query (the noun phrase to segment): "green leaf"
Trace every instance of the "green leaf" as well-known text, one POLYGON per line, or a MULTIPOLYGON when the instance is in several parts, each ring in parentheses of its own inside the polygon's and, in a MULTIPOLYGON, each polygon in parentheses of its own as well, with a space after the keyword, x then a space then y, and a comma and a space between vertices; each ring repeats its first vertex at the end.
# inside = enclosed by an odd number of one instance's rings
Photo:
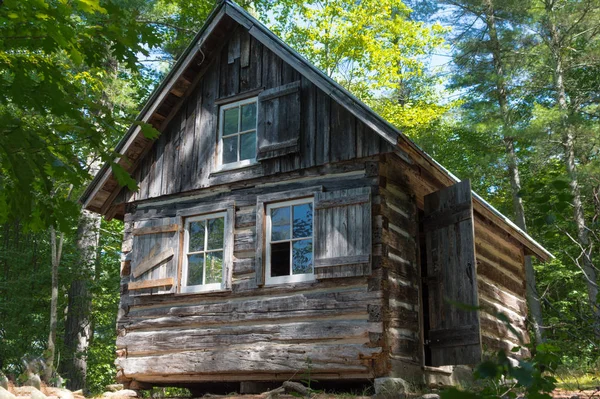
POLYGON ((132 191, 137 191, 138 189, 137 183, 131 176, 122 166, 115 162, 111 162, 111 168, 114 175, 117 181, 120 186, 125 186, 132 191))
POLYGON ((98 12, 103 14, 107 14, 107 10, 101 6, 100 5, 99 0, 79 0, 78 3, 79 1, 80 8, 86 12, 91 13, 98 12))
POLYGON ((533 369, 521 367, 516 368, 512 369, 510 374, 518 381, 518 383, 525 387, 529 387, 533 382, 534 378, 533 377, 533 369))
POLYGON ((476 373, 478 378, 491 378, 496 377, 496 376, 498 372, 498 366, 497 364, 493 362, 488 360, 489 361, 485 361, 478 365, 476 369, 476 373))
POLYGON ((135 121, 134 124, 140 126, 142 132, 144 136, 148 139, 153 140, 159 137, 161 132, 156 129, 150 124, 140 121, 135 121))

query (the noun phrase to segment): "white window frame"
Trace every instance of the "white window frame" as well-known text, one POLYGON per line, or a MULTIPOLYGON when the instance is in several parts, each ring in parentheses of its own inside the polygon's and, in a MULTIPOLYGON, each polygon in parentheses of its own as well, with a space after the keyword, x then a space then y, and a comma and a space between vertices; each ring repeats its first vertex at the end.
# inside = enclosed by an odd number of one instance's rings
MULTIPOLYGON (((220 171, 240 168, 253 165, 257 163, 256 154, 258 150, 257 141, 257 137, 258 131, 257 127, 258 123, 258 97, 253 97, 230 103, 224 104, 219 107, 219 138, 217 155, 218 169, 220 171), (224 112, 229 109, 239 107, 240 111, 238 115, 238 131, 236 134, 238 137, 238 142, 237 155, 240 156, 240 151, 241 141, 240 136, 243 134, 254 130, 256 139, 255 143, 256 149, 254 159, 248 159, 230 163, 223 164, 223 138, 224 116, 224 112), (253 129, 251 129, 240 131, 241 118, 241 106, 251 103, 256 103, 256 124, 253 129)), ((232 134, 227 137, 233 136, 232 134)))
MULTIPOLYGON (((218 213, 213 213, 185 218, 182 270, 180 292, 185 293, 190 293, 212 291, 220 290, 224 289, 225 281, 225 268, 226 256, 225 252, 227 248, 226 240, 232 239, 226 236, 228 219, 227 216, 227 212, 216 212, 218 213), (223 261, 221 279, 221 283, 216 283, 188 286, 187 285, 188 269, 189 232, 189 226, 191 222, 203 221, 204 220, 220 218, 220 217, 224 217, 223 244, 223 248, 219 250, 207 250, 207 246, 208 234, 205 234, 204 250, 202 253, 221 251, 223 252, 223 261)), ((203 276, 203 281, 205 280, 206 274, 206 265, 204 265, 203 276)))
MULTIPOLYGON (((314 267, 314 239, 315 235, 314 226, 314 198, 303 198, 294 200, 270 203, 266 207, 266 238, 265 242, 266 246, 265 281, 265 285, 272 285, 286 283, 293 283, 311 281, 315 280, 314 267), (271 208, 292 207, 295 205, 308 204, 313 204, 313 210, 312 223, 313 221, 311 240, 312 238, 312 245, 313 272, 311 273, 292 275, 293 256, 293 251, 290 252, 290 275, 284 276, 271 277, 271 208)), ((292 210, 290 224, 290 239, 286 240, 275 241, 275 243, 282 242, 290 242, 306 240, 307 237, 293 239, 293 212, 292 210)))

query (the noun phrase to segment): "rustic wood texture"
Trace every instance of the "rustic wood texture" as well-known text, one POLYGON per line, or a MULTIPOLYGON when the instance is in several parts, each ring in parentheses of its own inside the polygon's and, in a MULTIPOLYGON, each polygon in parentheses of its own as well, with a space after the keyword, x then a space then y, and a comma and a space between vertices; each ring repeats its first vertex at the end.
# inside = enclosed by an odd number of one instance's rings
MULTIPOLYGON (((262 271, 257 235, 261 221, 256 205, 328 193, 334 198, 325 197, 323 212, 346 212, 353 207, 365 211, 368 222, 362 226, 370 230, 372 216, 369 192, 376 190, 378 178, 366 164, 378 158, 357 160, 334 166, 315 167, 286 180, 280 176, 270 181, 263 179, 269 186, 236 186, 235 181, 223 189, 209 190, 199 197, 166 199, 133 208, 127 218, 135 223, 128 222, 130 234, 136 228, 167 224, 183 224, 175 218, 216 211, 230 204, 229 212, 233 249, 232 260, 228 263, 230 290, 197 294, 137 295, 138 289, 124 294, 125 306, 119 320, 118 351, 123 354, 117 361, 121 380, 179 383, 210 380, 217 372, 210 367, 196 367, 189 360, 194 357, 203 364, 215 364, 219 378, 234 380, 244 378, 255 380, 267 375, 274 380, 290 379, 290 374, 304 372, 307 356, 328 379, 353 378, 371 378, 385 374, 386 361, 383 357, 383 331, 381 278, 379 273, 350 275, 303 283, 261 286, 255 282, 262 271), (250 364, 268 354, 274 358, 259 368, 250 364), (168 373, 158 372, 156 361, 171 365, 168 373), (328 361, 322 360, 321 352, 329 354, 328 361), (341 193, 348 194, 349 200, 340 200, 341 193), (173 359, 180 359, 181 363, 173 365, 173 359), (283 357, 287 366, 279 366, 283 357)), ((351 254, 341 259, 350 264, 371 262, 371 244, 369 240, 368 251, 351 254)), ((131 246, 135 253, 139 238, 153 235, 134 236, 131 246)), ((371 234, 366 230, 362 234, 370 240, 371 234)), ((349 220, 357 220, 353 212, 349 220)))
MULTIPOLYGON (((163 133, 145 154, 145 142, 139 142, 139 155, 133 160, 140 191, 119 196, 128 203, 123 251, 133 255, 123 262, 121 288, 122 294, 118 317, 119 375, 125 379, 161 383, 221 380, 286 380, 304 371, 309 356, 316 374, 330 378, 370 378, 394 374, 394 362, 419 366, 424 358, 420 314, 420 280, 416 208, 424 208, 425 196, 446 186, 447 182, 421 164, 413 163, 404 151, 397 151, 365 122, 361 121, 263 44, 243 26, 229 26, 212 56, 187 76, 190 86, 179 86, 169 94, 170 106, 161 106, 162 117, 154 121, 163 133), (276 202, 285 191, 318 189, 314 220, 333 233, 315 248, 321 255, 314 257, 318 281, 262 287, 264 269, 260 233, 265 223, 256 207, 259 200, 276 202), (176 219, 204 212, 230 200, 236 204, 228 209, 233 256, 226 263, 226 290, 200 294, 177 294, 178 271, 166 269, 181 260, 179 232, 135 235, 135 229, 151 230, 182 222, 176 219), (259 131, 270 121, 269 141, 262 146, 263 159, 252 167, 229 171, 216 171, 219 104, 259 94, 267 105, 259 118, 259 131), (170 240, 175 256, 134 279, 130 272, 145 259, 150 260, 163 251, 148 239, 170 240), (172 277, 175 285, 171 290, 153 288, 128 291, 128 284, 172 277), (273 356, 287 361, 265 361, 273 356), (209 361, 215 368, 204 367, 209 361)), ((484 348, 506 347, 520 339, 492 318, 495 311, 507 314, 519 331, 525 331, 522 265, 523 246, 494 223, 489 215, 475 212, 478 273, 474 274, 483 313, 480 329, 484 348)), ((440 230, 465 222, 472 209, 457 208, 454 216, 439 215, 426 222, 427 228, 440 230)), ((99 193, 95 201, 105 202, 113 193, 99 193)), ((460 336, 448 333, 450 345, 456 345, 460 336)), ((463 336, 468 344, 474 335, 471 330, 463 336)))
POLYGON ((460 305, 475 307, 479 306, 477 283, 474 231, 470 182, 467 180, 427 195, 424 199, 425 214, 424 223, 424 231, 426 243, 427 269, 429 295, 430 345, 432 366, 466 364, 476 364, 481 361, 481 348, 479 314, 476 309, 462 309, 460 305))
MULTIPOLYGON (((159 219, 136 222, 133 231, 131 265, 132 274, 131 282, 139 283, 144 281, 171 278, 177 280, 178 264, 179 242, 181 222, 179 217, 168 217, 159 219)), ((175 283, 168 287, 159 288, 155 287, 144 287, 136 289, 136 295, 149 294, 163 294, 175 291, 175 283)))
POLYGON ((169 287, 173 286, 175 281, 173 277, 164 278, 153 280, 149 280, 134 282, 129 283, 128 288, 130 291, 162 287, 169 287))
POLYGON ((208 60, 201 77, 175 115, 171 116, 160 137, 154 143, 148 155, 141 159, 135 173, 140 188, 138 192, 126 194, 128 201, 138 201, 186 191, 202 189, 222 184, 290 172, 338 161, 375 155, 382 151, 392 151, 392 146, 339 105, 334 104, 330 97, 269 50, 240 26, 225 41, 219 54, 208 60), (258 94, 259 100, 258 137, 258 155, 261 162, 256 168, 216 173, 216 161, 219 104, 247 97, 258 94))
POLYGON ((144 259, 141 263, 137 265, 132 274, 136 278, 164 262, 170 259, 174 256, 174 248, 169 248, 157 255, 144 259))
POLYGON ((371 275, 371 251, 372 247, 371 222, 372 217, 370 197, 371 187, 364 187, 327 192, 317 192, 315 196, 314 211, 315 240, 314 249, 314 265, 315 277, 319 279, 371 275))
POLYGON ((374 268, 380 268, 384 285, 383 294, 384 352, 390 363, 396 366, 389 372, 396 376, 406 377, 405 373, 393 370, 402 370, 408 368, 420 368, 422 360, 421 323, 419 312, 421 294, 419 284, 420 271, 417 256, 417 224, 416 203, 402 174, 395 167, 396 163, 383 157, 373 172, 379 175, 378 195, 373 198, 374 229, 373 244, 382 246, 382 254, 374 257, 374 268))
MULTIPOLYGON (((484 352, 491 353, 502 348, 510 350, 510 345, 515 346, 520 343, 518 338, 505 331, 495 314, 502 313, 510 317, 514 328, 518 331, 523 343, 529 343, 529 338, 526 326, 527 309, 525 295, 524 246, 517 238, 510 234, 502 227, 486 212, 479 212, 480 208, 474 203, 475 242, 477 265, 477 278, 479 305, 483 308, 480 312, 481 317, 487 320, 481 324, 482 345, 484 352), (488 321, 488 317, 496 320, 494 325, 488 321)), ((424 206, 424 196, 441 188, 446 185, 420 165, 408 163, 395 155, 388 154, 386 165, 388 171, 382 184, 388 182, 387 187, 381 189, 384 218, 386 214, 393 212, 401 221, 410 213, 403 204, 411 204, 411 199, 405 196, 392 200, 395 196, 400 194, 398 189, 390 189, 389 179, 394 178, 403 182, 414 195, 415 204, 422 210, 424 206)), ((400 259, 404 262, 413 261, 406 258, 407 250, 388 252, 389 258, 400 259)), ((408 264, 395 262, 400 265, 404 274, 410 276, 408 264)), ((389 237, 384 232, 384 238, 389 237)), ((527 353, 526 349, 521 354, 527 353)))

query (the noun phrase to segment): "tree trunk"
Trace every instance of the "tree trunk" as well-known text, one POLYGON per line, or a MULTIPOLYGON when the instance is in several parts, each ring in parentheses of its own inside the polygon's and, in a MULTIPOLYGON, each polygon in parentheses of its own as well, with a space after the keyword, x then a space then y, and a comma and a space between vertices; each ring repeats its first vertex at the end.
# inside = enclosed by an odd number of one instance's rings
MULTIPOLYGON (((523 231, 527 231, 523 202, 520 195, 521 183, 517 156, 515 152, 512 124, 508 104, 508 93, 501 49, 497 31, 494 9, 492 0, 484 0, 486 18, 496 78, 496 88, 499 107, 503 124, 502 129, 503 138, 505 145, 514 211, 517 224, 523 231)), ((535 272, 530 256, 525 256, 526 284, 526 295, 536 342, 540 343, 544 342, 543 327, 543 318, 541 306, 537 290, 535 272)))
MULTIPOLYGON (((67 387, 72 390, 87 389, 86 379, 87 375, 87 354, 93 333, 91 313, 92 309, 92 298, 89 285, 95 278, 96 265, 100 233, 101 215, 82 209, 80 216, 77 233, 77 247, 79 254, 79 263, 78 273, 71 283, 68 294, 68 302, 67 317, 64 336, 65 348, 61 368, 63 375, 67 380, 67 387)), ((95 174, 100 168, 99 163, 91 158, 90 173, 95 174)))
MULTIPOLYGON (((546 26, 550 39, 548 43, 554 64, 553 74, 557 105, 561 115, 561 120, 560 124, 565 166, 569 180, 570 189, 573 198, 572 202, 575 222, 577 227, 577 238, 582 250, 582 270, 585 275, 588 293, 588 298, 591 308, 597 319, 600 319, 600 309, 598 305, 598 288, 596 271, 591 258, 591 249, 588 230, 586 224, 584 210, 578 181, 575 152, 575 134, 569 120, 569 107, 564 80, 565 76, 564 61, 562 54, 563 48, 563 42, 553 18, 555 10, 553 1, 546 1, 546 26)), ((600 336, 600 331, 596 330, 596 334, 600 336)))
POLYGON ((52 273, 51 292, 50 326, 50 328, 46 356, 46 368, 44 372, 44 375, 46 382, 50 382, 53 376, 55 369, 54 364, 56 349, 57 321, 58 287, 58 268, 60 263, 64 238, 64 233, 61 233, 57 243, 56 231, 54 226, 50 226, 51 252, 52 273))

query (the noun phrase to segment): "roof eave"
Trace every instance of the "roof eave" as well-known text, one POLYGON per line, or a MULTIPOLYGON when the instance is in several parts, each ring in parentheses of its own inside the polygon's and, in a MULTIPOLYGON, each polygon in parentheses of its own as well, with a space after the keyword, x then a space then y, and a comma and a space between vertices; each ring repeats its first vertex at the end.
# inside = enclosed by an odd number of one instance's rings
MULTIPOLYGON (((203 36, 212 24, 220 12, 224 12, 226 1, 221 1, 210 13, 205 23, 188 46, 180 56, 167 75, 163 78, 161 82, 153 91, 136 118, 134 122, 142 122, 149 117, 148 113, 152 108, 155 103, 172 83, 173 78, 184 64, 190 55, 194 48, 198 47, 198 43, 203 36)), ((100 169, 81 195, 79 201, 85 209, 87 208, 100 183, 106 181, 111 172, 109 162, 106 162, 100 169)), ((136 123, 132 123, 129 129, 115 147, 115 152, 123 156, 122 150, 126 149, 126 145, 134 134, 140 129, 136 123)))

